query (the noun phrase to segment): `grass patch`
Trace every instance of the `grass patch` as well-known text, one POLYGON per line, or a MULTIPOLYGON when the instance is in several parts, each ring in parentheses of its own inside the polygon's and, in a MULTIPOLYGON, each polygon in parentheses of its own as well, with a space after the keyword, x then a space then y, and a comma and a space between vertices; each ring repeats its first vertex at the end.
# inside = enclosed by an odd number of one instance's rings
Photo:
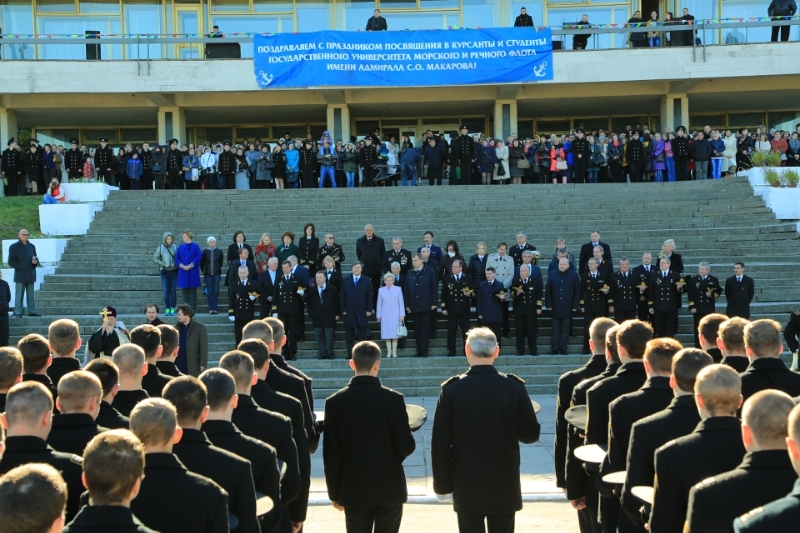
POLYGON ((38 212, 38 206, 42 203, 41 196, 33 196, 31 197, 7 197, 0 199, 0 239, 13 239, 17 238, 20 228, 25 228, 29 230, 32 238, 36 238, 41 237, 40 224, 38 212))

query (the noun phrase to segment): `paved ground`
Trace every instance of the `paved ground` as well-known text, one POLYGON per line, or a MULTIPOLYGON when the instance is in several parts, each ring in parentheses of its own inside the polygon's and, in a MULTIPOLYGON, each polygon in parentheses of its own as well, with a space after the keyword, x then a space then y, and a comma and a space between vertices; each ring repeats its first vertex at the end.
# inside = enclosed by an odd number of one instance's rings
MULTIPOLYGON (((533 399, 543 407, 538 417, 541 428, 540 441, 531 445, 521 445, 521 471, 523 498, 526 502, 523 512, 518 513, 517 524, 518 531, 558 531, 562 533, 578 532, 574 512, 555 485, 553 465, 554 426, 556 399, 555 395, 532 395, 533 399)), ((437 503, 433 492, 430 465, 430 441, 432 424, 437 398, 423 397, 419 398, 407 398, 406 403, 420 405, 428 411, 428 420, 421 430, 414 433, 418 449, 404 462, 409 492, 409 503, 405 508, 402 531, 414 532, 435 530, 441 533, 457 531, 452 505, 437 503), (436 522, 436 528, 430 528, 431 521, 436 522)), ((321 448, 312 457, 311 504, 305 533, 344 531, 344 517, 329 505, 325 484, 321 448)), ((320 411, 324 409, 324 399, 317 399, 315 403, 315 410, 320 411)))

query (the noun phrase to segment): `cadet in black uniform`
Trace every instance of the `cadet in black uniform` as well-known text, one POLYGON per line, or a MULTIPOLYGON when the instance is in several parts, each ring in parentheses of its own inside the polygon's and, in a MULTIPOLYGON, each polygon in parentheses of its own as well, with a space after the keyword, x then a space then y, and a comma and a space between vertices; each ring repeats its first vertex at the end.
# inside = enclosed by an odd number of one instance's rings
POLYGON ((57 397, 57 390, 47 373, 47 368, 52 360, 49 346, 46 340, 41 335, 35 334, 28 334, 17 343, 17 348, 23 359, 23 368, 22 381, 35 381, 41 383, 50 391, 54 398, 57 397))
POLYGON ((713 276, 709 275, 710 269, 710 265, 706 262, 700 262, 698 268, 698 275, 694 277, 688 277, 687 282, 688 306, 690 312, 693 316, 694 322, 694 340, 696 348, 702 348, 698 336, 698 330, 700 322, 703 317, 716 312, 715 304, 716 300, 722 293, 722 289, 717 278, 713 276))
POLYGON ((161 336, 162 353, 156 365, 161 373, 171 377, 179 377, 184 375, 177 367, 175 361, 177 358, 179 347, 179 333, 173 326, 165 324, 158 326, 161 336))
POLYGON ((116 365, 110 359, 97 359, 90 362, 86 367, 86 371, 94 374, 100 380, 103 396, 98 414, 95 420, 98 426, 104 427, 110 429, 129 429, 129 418, 123 415, 116 409, 112 405, 114 398, 117 393, 119 386, 119 373, 116 365))
POLYGON ((0 462, 0 476, 18 466, 31 463, 45 463, 57 468, 67 485, 66 522, 72 521, 80 507, 80 496, 84 489, 81 478, 82 472, 82 458, 76 455, 54 451, 45 441, 50 431, 53 406, 52 396, 43 385, 35 382, 26 382, 15 385, 8 392, 3 416, 6 423, 6 435, 5 450, 0 462))
MULTIPOLYGON (((589 476, 587 472, 597 473, 600 465, 585 464, 574 456, 574 450, 584 444, 586 428, 578 428, 568 424, 568 433, 565 477, 566 495, 573 507, 579 510, 579 524, 583 533, 598 532, 600 528, 598 508, 599 504, 599 494, 595 484, 595 475, 589 476)), ((570 407, 586 405, 588 390, 598 383, 615 375, 622 365, 619 357, 616 332, 620 326, 615 325, 608 329, 604 343, 607 366, 603 372, 576 385, 573 391, 570 407)))
POLYGON ((645 252, 642 257, 642 264, 635 267, 632 271, 635 279, 637 291, 637 318, 642 321, 647 322, 652 324, 653 318, 649 311, 648 301, 649 295, 648 285, 650 280, 651 273, 655 272, 659 269, 651 264, 653 255, 649 252, 645 252))
MULTIPOLYGON (((183 189, 183 158, 182 154, 178 149, 178 139, 173 139, 169 141, 169 148, 166 153, 166 183, 165 188, 170 189, 183 189)), ((221 168, 222 154, 220 154, 220 170, 221 168)), ((227 143, 228 148, 231 145, 227 143)))
POLYGON ((16 196, 20 195, 19 184, 22 183, 22 189, 25 190, 24 169, 24 165, 21 152, 17 148, 17 144, 16 139, 12 137, 7 143, 7 149, 3 151, 0 161, 0 175, 8 180, 5 190, 6 196, 16 196))
POLYGON ((280 473, 277 456, 274 448, 268 444, 247 436, 240 432, 231 422, 232 414, 238 400, 234 378, 228 371, 218 368, 205 370, 199 378, 206 388, 209 411, 206 421, 202 425, 201 430, 212 444, 245 459, 250 462, 255 489, 258 493, 271 497, 275 505, 274 510, 269 513, 266 521, 271 529, 264 528, 261 533, 275 533, 280 522, 282 506, 278 504, 281 498, 280 489, 280 473))
POLYGON ((245 267, 238 267, 238 278, 234 284, 230 287, 229 308, 229 318, 234 324, 235 342, 237 346, 242 341, 242 331, 245 325, 255 319, 255 308, 259 293, 257 284, 248 279, 248 269, 245 267))
POLYGON ((472 137, 468 135, 468 129, 466 125, 462 124, 460 130, 461 134, 452 144, 452 149, 454 157, 460 170, 460 182, 457 175, 455 165, 450 170, 449 185, 461 184, 466 185, 471 184, 472 178, 472 164, 476 161, 475 142, 472 137))
POLYGON ((148 190, 153 188, 153 153, 149 148, 149 143, 142 143, 142 150, 138 157, 142 163, 142 172, 141 181, 143 190, 148 190))
POLYGON ((134 406, 145 399, 150 397, 142 387, 142 378, 146 364, 143 351, 139 346, 132 344, 127 344, 116 349, 112 357, 112 361, 117 367, 119 374, 119 389, 114 397, 113 407, 124 416, 129 416, 134 406))
MULTIPOLYGON (((682 348, 681 344, 673 339, 653 339, 648 342, 644 355, 644 360, 647 379, 642 387, 637 391, 622 395, 609 404, 609 425, 608 452, 600 468, 600 477, 615 472, 625 471, 630 435, 633 424, 639 420, 665 409, 673 398, 673 393, 669 383, 673 358, 682 348)), ((642 527, 632 524, 624 513, 619 512, 620 504, 619 500, 620 486, 601 482, 607 497, 602 500, 604 530, 635 533, 642 527), (614 515, 619 516, 615 524, 613 521, 614 515), (607 525, 607 520, 613 523, 607 525)))
POLYGON ((785 327, 783 334, 785 343, 792 355, 792 362, 791 369, 796 370, 798 366, 798 348, 800 348, 800 342, 798 342, 798 337, 800 334, 800 311, 795 311, 789 315, 789 319, 785 327))
MULTIPOLYGON (((645 382, 647 377, 643 363, 643 357, 648 341, 652 339, 652 329, 648 324, 638 321, 629 321, 622 324, 616 329, 617 347, 622 365, 615 375, 598 383, 588 390, 586 403, 588 412, 585 444, 607 445, 609 437, 609 406, 613 400, 623 395, 638 390, 645 382)), ((599 501, 603 530, 607 531, 616 527, 618 512, 618 503, 615 497, 603 497, 599 501)))
POLYGON ((653 317, 653 321, 656 337, 674 337, 677 332, 678 324, 678 310, 681 306, 681 296, 686 283, 679 273, 670 270, 670 259, 663 256, 660 260, 660 270, 651 274, 648 284, 649 294, 648 304, 650 313, 653 317))
POLYGON ((791 491, 797 478, 787 451, 786 437, 789 416, 795 404, 791 397, 782 392, 769 390, 757 393, 745 403, 742 412, 742 426, 744 445, 747 452, 742 463, 732 470, 701 481, 691 489, 684 532, 733 533, 733 520, 748 511, 782 497, 791 491))
MULTIPOLYGON (((793 531, 800 520, 800 480, 796 480, 793 488, 789 494, 772 502, 756 508, 735 520, 733 525, 735 533, 768 533, 793 531)), ((794 407, 789 417, 788 428, 788 454, 791 460, 795 472, 800 472, 800 407, 794 407)))
POLYGON ((655 455, 655 493, 649 525, 650 531, 669 533, 681 533, 685 522, 689 493, 692 486, 706 478, 731 470, 741 463, 745 450, 741 437, 741 424, 735 414, 741 405, 741 380, 736 372, 729 367, 721 365, 712 365, 699 372, 695 385, 695 398, 702 420, 693 433, 669 442, 658 449, 655 455))
POLYGON ((741 374, 742 384, 742 395, 745 400, 760 390, 768 389, 775 389, 785 392, 794 398, 800 395, 800 374, 789 370, 780 358, 783 348, 781 341, 780 325, 776 321, 763 319, 751 322, 744 328, 744 341, 747 354, 751 361, 746 371, 741 374))
POLYGON ((292 436, 291 422, 288 418, 278 413, 267 411, 258 407, 253 401, 250 395, 255 370, 252 357, 244 352, 235 350, 225 354, 220 361, 220 368, 229 371, 236 381, 238 404, 232 415, 232 423, 245 434, 273 446, 276 450, 278 459, 286 464, 287 470, 281 482, 281 499, 284 509, 281 525, 281 532, 291 533, 292 524, 301 524, 305 519, 305 508, 300 516, 292 515, 289 510, 289 505, 296 500, 305 486, 310 486, 310 472, 300 472, 297 448, 292 436))
MULTIPOLYGON (((588 270, 581 275, 581 294, 580 305, 581 311, 584 315, 584 324, 591 324, 595 318, 608 316, 609 306, 613 306, 613 297, 611 294, 611 279, 598 272, 597 266, 598 264, 596 258, 592 258, 587 261, 588 270)), ((590 336, 588 327, 584 327, 584 341, 582 351, 582 355, 586 355, 590 354, 589 341, 590 336)))
POLYGON ((163 351, 161 344, 161 333, 158 327, 146 324, 135 327, 130 334, 132 343, 142 348, 145 354, 145 359, 147 363, 147 372, 142 379, 142 388, 148 393, 149 397, 161 397, 164 386, 170 382, 171 377, 162 373, 157 366, 157 362, 163 351))
POLYGON ((345 259, 345 255, 340 244, 335 243, 335 239, 333 233, 326 233, 325 238, 325 245, 320 248, 317 257, 317 263, 320 269, 322 267, 324 258, 328 256, 332 257, 335 262, 335 269, 339 272, 341 272, 341 266, 345 259))
POLYGON ((70 373, 59 382, 59 394, 56 400, 56 406, 60 413, 54 416, 50 433, 46 442, 57 451, 79 455, 83 455, 86 445, 97 435, 107 430, 96 423, 96 418, 99 413, 102 395, 102 387, 99 379, 92 373, 83 370, 70 373))
MULTIPOLYGON (((558 385, 554 459, 557 488, 566 489, 567 442, 570 430, 564 416, 566 411, 571 405, 571 400, 574 388, 583 381, 598 375, 606 369, 605 340, 607 331, 617 325, 613 320, 606 318, 598 318, 590 325, 590 346, 593 354, 585 366, 565 373, 559 378, 558 385)), ((591 532, 591 520, 588 520, 586 507, 578 511, 579 524, 582 532, 591 532)))
POLYGON ((609 312, 614 313, 614 317, 617 323, 621 323, 627 320, 632 320, 637 318, 637 307, 640 291, 636 286, 641 282, 630 270, 630 265, 628 259, 623 257, 619 261, 619 270, 611 276, 611 291, 610 296, 613 300, 613 305, 609 305, 609 312))
POLYGON ((526 338, 528 343, 529 355, 538 356, 537 342, 538 318, 541 312, 543 292, 541 276, 530 277, 531 266, 523 264, 520 268, 520 275, 512 280, 510 288, 514 304, 517 355, 524 355, 526 338))
POLYGON ((721 323, 718 328, 718 335, 717 344, 720 348, 721 353, 723 357, 721 363, 731 367, 741 374, 747 369, 750 363, 749 359, 746 354, 746 350, 744 342, 744 329, 747 325, 748 321, 739 317, 733 317, 721 323))
MULTIPOLYGON (((104 433, 92 440, 87 447, 84 463, 84 473, 87 483, 89 505, 83 507, 75 518, 63 531, 69 533, 123 532, 128 533, 157 533, 152 529, 148 528, 134 515, 130 507, 130 502, 137 497, 144 474, 145 452, 143 444, 130 431, 117 430, 104 433)), ((176 494, 172 498, 183 496, 176 494)))
POLYGON ((77 138, 69 141, 71 146, 69 150, 65 150, 63 158, 64 164, 64 168, 67 172, 69 180, 78 179, 82 178, 82 173, 84 161, 84 153, 79 150, 77 138))
POLYGON ((365 145, 357 154, 358 163, 363 173, 363 182, 361 183, 361 187, 374 186, 373 180, 375 175, 376 170, 372 166, 378 162, 378 149, 373 142, 372 137, 368 136, 364 139, 365 145))
POLYGON ((60 319, 51 323, 48 329, 48 337, 47 341, 52 355, 52 362, 46 371, 56 388, 61 377, 72 371, 80 369, 82 364, 76 358, 76 352, 82 343, 79 327, 75 321, 67 319, 60 319))
POLYGON ((137 405, 131 414, 131 431, 139 438, 146 450, 144 475, 138 496, 131 502, 131 510, 145 525, 163 533, 175 533, 185 531, 201 533, 225 533, 229 532, 227 506, 228 494, 212 480, 188 471, 173 453, 174 442, 180 434, 177 422, 176 410, 172 404, 161 398, 150 398, 137 405), (163 506, 166 501, 172 502, 169 512, 164 512, 163 506))
POLYGON ((585 130, 578 127, 575 131, 576 138, 572 141, 570 151, 574 154, 573 165, 573 183, 586 183, 586 172, 589 165, 589 160, 591 153, 591 148, 588 141, 585 137, 585 130))
POLYGON ((683 125, 676 128, 676 137, 671 142, 674 156, 677 181, 685 181, 689 180, 689 170, 690 148, 689 140, 686 136, 686 129, 683 125))
POLYGON ((434 490, 436 494, 452 494, 460 533, 486 532, 486 521, 489 533, 510 532, 514 530, 515 513, 522 508, 520 482, 519 441, 528 444, 538 441, 540 427, 522 379, 510 374, 500 373, 493 365, 500 351, 495 334, 486 328, 476 328, 469 331, 466 353, 470 368, 466 373, 449 379, 443 384, 436 410, 431 439, 431 453, 434 490))
MULTIPOLYGON (((643 502, 630 492, 633 486, 653 486, 655 473, 653 458, 657 449, 668 441, 690 434, 701 420, 694 398, 694 386, 697 374, 704 368, 713 364, 713 360, 705 352, 695 349, 683 349, 673 357, 671 374, 673 378, 670 384, 673 388, 674 397, 665 409, 640 420, 631 426, 626 467, 627 474, 625 482, 620 493, 622 509, 627 513, 628 523, 621 518, 619 524, 634 527, 636 531, 643 531, 648 518, 641 511, 643 502)), ((629 529, 620 529, 621 533, 629 529)))
POLYGON ((416 445, 410 428, 403 395, 381 384, 377 376, 380 363, 380 349, 374 342, 362 341, 355 345, 350 365, 356 373, 347 386, 330 396, 325 403, 325 438, 323 444, 324 471, 329 497, 336 508, 345 512, 347 531, 356 532, 375 531, 386 533, 398 533, 400 526, 404 504, 407 500, 407 489, 403 460, 414 452, 416 445))
POLYGON ((700 349, 704 350, 711 356, 715 363, 721 363, 723 356, 718 344, 718 333, 720 325, 724 322, 728 320, 727 316, 717 313, 713 313, 703 317, 699 323, 698 328, 698 338, 700 345, 700 349))
MULTIPOLYGON (((461 260, 455 259, 452 266, 452 273, 443 280, 440 305, 443 315, 447 317, 447 324, 448 332, 447 343, 448 357, 456 356, 456 330, 460 328, 464 345, 466 345, 467 333, 469 329, 469 323, 471 299, 475 292, 475 286, 472 278, 463 272, 464 265, 461 260)), ((540 288, 539 300, 541 300, 541 286, 540 288)))
POLYGON ((18 524, 26 531, 35 531, 42 532, 61 531, 65 522, 64 512, 67 496, 67 487, 58 470, 47 464, 30 464, 16 467, 0 478, 0 514, 5 522, 13 527, 18 524))
POLYGON ((228 510, 240 521, 236 531, 242 533, 261 533, 256 517, 256 497, 250 461, 212 445, 201 430, 202 424, 206 417, 207 395, 205 386, 196 377, 186 376, 172 381, 164 390, 164 398, 175 406, 177 413, 177 421, 183 432, 180 442, 174 445, 173 452, 190 471, 205 476, 219 484, 228 494, 228 510))
POLYGON ((5 411, 6 396, 9 389, 21 381, 21 377, 23 369, 23 361, 19 350, 13 347, 0 347, 0 413, 5 411))
POLYGON ((273 313, 277 313, 278 317, 285 326, 287 341, 285 355, 290 359, 296 358, 298 321, 303 319, 301 301, 304 294, 301 290, 298 275, 291 273, 291 264, 288 260, 282 263, 282 273, 276 280, 273 298, 273 313))
POLYGON ((115 159, 113 149, 107 145, 108 139, 104 137, 99 138, 100 147, 95 149, 94 162, 98 177, 98 181, 105 182, 111 185, 116 185, 114 169, 115 159))

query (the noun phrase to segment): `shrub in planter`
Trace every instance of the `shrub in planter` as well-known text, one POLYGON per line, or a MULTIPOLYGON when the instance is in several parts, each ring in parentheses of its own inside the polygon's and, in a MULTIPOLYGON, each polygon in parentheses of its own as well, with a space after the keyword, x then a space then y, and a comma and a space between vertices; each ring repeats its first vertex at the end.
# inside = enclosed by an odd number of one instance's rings
POLYGON ((764 180, 769 186, 776 187, 781 187, 781 178, 777 171, 773 168, 769 168, 764 170, 764 180))
POLYGON ((772 151, 766 154, 765 162, 766 166, 771 167, 781 167, 781 156, 780 152, 776 151, 772 151))
POLYGON ((750 158, 751 164, 755 167, 761 167, 765 166, 767 154, 763 152, 759 151, 755 151, 750 154, 750 158))
POLYGON ((788 187, 796 188, 800 182, 800 175, 797 170, 791 168, 787 169, 783 172, 782 178, 786 183, 788 187))

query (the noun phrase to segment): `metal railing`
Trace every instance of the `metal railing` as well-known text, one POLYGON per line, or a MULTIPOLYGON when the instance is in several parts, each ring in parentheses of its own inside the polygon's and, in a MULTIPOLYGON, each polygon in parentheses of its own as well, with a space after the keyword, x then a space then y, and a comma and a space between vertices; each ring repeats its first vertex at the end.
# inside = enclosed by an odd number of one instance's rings
MULTIPOLYGON (((702 60, 706 61, 706 47, 727 44, 750 44, 766 42, 762 40, 749 43, 750 30, 780 26, 800 26, 800 16, 787 17, 775 17, 724 19, 699 19, 690 24, 684 24, 679 21, 650 25, 646 22, 634 23, 587 24, 573 23, 550 28, 555 41, 566 42, 565 37, 580 35, 591 35, 593 50, 627 48, 628 38, 624 38, 625 45, 606 48, 601 47, 600 38, 605 35, 629 36, 638 33, 657 32, 675 34, 691 33, 691 45, 693 49, 693 59, 697 61, 698 48, 702 50, 702 60), (744 42, 726 43, 710 43, 708 38, 715 31, 720 32, 726 29, 744 30, 744 42)), ((133 57, 115 58, 110 60, 134 60, 139 62, 139 75, 142 68, 141 63, 145 62, 148 76, 150 72, 150 62, 155 60, 206 59, 206 57, 188 58, 173 57, 175 53, 165 47, 169 45, 197 45, 198 56, 205 56, 200 45, 234 43, 240 45, 252 45, 255 35, 275 35, 271 33, 244 33, 227 33, 217 37, 206 34, 102 34, 98 35, 70 34, 45 35, 31 34, 5 34, 0 36, 0 49, 20 45, 48 46, 53 45, 82 46, 99 46, 126 45, 130 47, 127 55, 133 57), (162 45, 158 57, 151 57, 151 45, 162 45)), ((84 58, 64 58, 68 60, 79 60, 84 58)), ((4 52, 0 60, 8 58, 4 52)), ((546 27, 536 27, 540 30, 546 27)))

